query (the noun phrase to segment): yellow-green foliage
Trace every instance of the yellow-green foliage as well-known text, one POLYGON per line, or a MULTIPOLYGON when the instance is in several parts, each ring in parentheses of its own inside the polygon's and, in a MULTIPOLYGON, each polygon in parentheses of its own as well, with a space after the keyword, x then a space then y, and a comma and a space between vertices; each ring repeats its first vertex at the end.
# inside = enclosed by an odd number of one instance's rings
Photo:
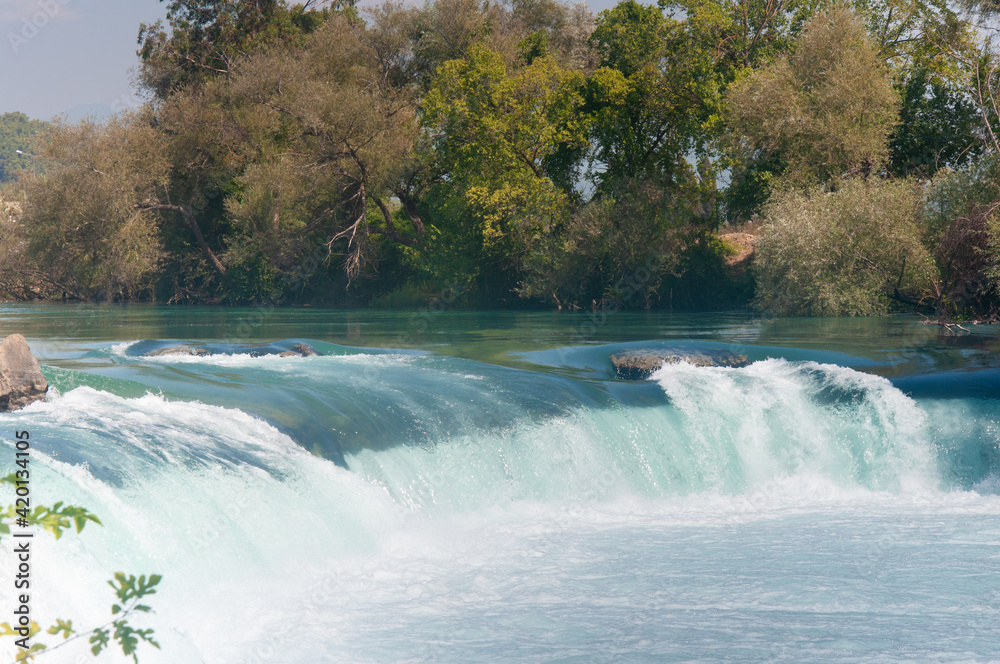
POLYGON ((122 115, 104 124, 85 122, 76 126, 57 124, 45 132, 38 156, 47 166, 45 173, 24 175, 20 181, 26 195, 19 222, 24 226, 30 258, 56 283, 69 292, 84 297, 135 298, 148 288, 161 259, 161 244, 156 214, 142 207, 165 185, 166 160, 160 135, 141 117, 122 115))
POLYGON ((487 245, 512 234, 522 246, 549 228, 566 211, 568 200, 544 172, 545 161, 561 147, 575 147, 585 145, 587 118, 580 114, 582 75, 562 69, 551 56, 540 57, 520 69, 509 68, 499 53, 475 44, 466 59, 444 63, 422 105, 424 125, 431 131, 441 169, 449 174, 453 188, 479 222, 482 244, 487 245))
POLYGON ((831 315, 857 315, 883 313, 889 310, 892 298, 913 299, 931 286, 935 278, 933 259, 921 243, 921 225, 923 210, 923 192, 916 183, 905 181, 894 182, 853 180, 845 182, 835 193, 819 188, 804 191, 788 191, 777 195, 766 207, 756 254, 759 307, 778 314, 831 315))
POLYGON ((899 98, 892 85, 889 71, 875 46, 867 35, 861 20, 847 8, 837 5, 808 20, 791 56, 780 58, 773 65, 756 71, 733 86, 728 93, 726 119, 732 131, 730 142, 738 164, 779 155, 786 165, 784 181, 798 184, 821 182, 846 175, 876 171, 887 157, 887 140, 898 118, 899 98))

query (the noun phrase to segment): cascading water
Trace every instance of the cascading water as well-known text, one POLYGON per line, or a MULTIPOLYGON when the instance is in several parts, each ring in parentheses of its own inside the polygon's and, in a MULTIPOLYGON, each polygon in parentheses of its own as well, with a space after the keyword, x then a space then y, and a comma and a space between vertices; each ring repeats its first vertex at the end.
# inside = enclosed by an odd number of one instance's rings
MULTIPOLYGON (((311 341, 322 357, 263 356, 217 343, 206 356, 145 356, 161 342, 98 345, 45 370, 58 393, 22 412, 0 416, 1 454, 13 455, 13 430, 31 430, 38 501, 86 505, 105 523, 58 541, 38 535, 34 611, 41 620, 106 616, 112 597, 105 582, 115 570, 164 574, 154 613, 140 622, 155 627, 163 650, 140 650, 141 662, 748 662, 990 661, 1000 649, 1000 560, 999 401, 934 394, 912 398, 886 378, 823 361, 761 358, 741 369, 667 365, 644 383, 622 383, 563 352, 564 365, 497 364, 435 353, 353 348, 311 341)), ((48 661, 88 661, 85 643, 51 653, 48 661)), ((11 588, 10 541, 2 545, 0 587, 11 588)), ((607 347, 572 351, 606 357, 607 347)))

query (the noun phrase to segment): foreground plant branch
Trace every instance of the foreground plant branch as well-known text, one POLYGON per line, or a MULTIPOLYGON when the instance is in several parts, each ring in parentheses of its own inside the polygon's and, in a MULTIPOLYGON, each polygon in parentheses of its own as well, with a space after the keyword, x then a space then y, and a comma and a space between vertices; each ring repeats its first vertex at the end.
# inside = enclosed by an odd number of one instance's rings
MULTIPOLYGON (((111 606, 112 619, 102 625, 81 632, 74 628, 72 620, 58 619, 44 632, 53 636, 63 635, 63 642, 51 647, 43 643, 32 643, 30 648, 20 648, 14 662, 33 661, 83 638, 89 640, 91 653, 96 657, 113 644, 119 646, 125 656, 130 656, 138 664, 138 649, 142 642, 160 649, 152 628, 138 629, 129 622, 129 618, 137 614, 152 613, 151 607, 141 602, 146 598, 155 594, 162 579, 161 575, 137 576, 117 572, 108 583, 114 591, 118 601, 111 606)), ((58 540, 67 529, 81 533, 88 523, 103 525, 98 517, 85 508, 58 502, 51 506, 37 505, 31 509, 9 505, 0 515, 0 537, 10 536, 12 524, 17 523, 18 529, 36 527, 49 532, 58 540)), ((25 627, 0 622, 0 637, 12 637, 17 640, 31 640, 43 632, 41 625, 34 620, 25 627)), ((19 474, 15 473, 0 479, 0 485, 18 486, 19 474)))

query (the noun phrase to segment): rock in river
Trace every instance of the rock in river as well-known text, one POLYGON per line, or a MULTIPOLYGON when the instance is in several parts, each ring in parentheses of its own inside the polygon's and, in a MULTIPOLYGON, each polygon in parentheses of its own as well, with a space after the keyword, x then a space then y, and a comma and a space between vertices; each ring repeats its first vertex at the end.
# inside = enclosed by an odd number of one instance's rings
POLYGON ((209 355, 208 349, 193 346, 184 345, 180 346, 174 346, 158 349, 147 353, 148 357, 169 356, 205 356, 209 355))
POLYGON ((47 381, 42 374, 37 359, 33 356, 25 339, 21 334, 8 336, 0 345, 0 412, 8 412, 20 409, 36 401, 43 399, 48 389, 47 381))
POLYGON ((292 346, 290 351, 285 351, 280 353, 280 356, 285 357, 307 357, 318 356, 318 354, 310 345, 300 343, 292 346))
POLYGON ((742 367, 750 364, 746 356, 724 351, 711 349, 663 348, 659 349, 641 349, 626 351, 612 355, 610 359, 616 370, 618 377, 627 380, 641 380, 647 378, 664 365, 682 362, 687 362, 696 366, 709 367, 742 367))

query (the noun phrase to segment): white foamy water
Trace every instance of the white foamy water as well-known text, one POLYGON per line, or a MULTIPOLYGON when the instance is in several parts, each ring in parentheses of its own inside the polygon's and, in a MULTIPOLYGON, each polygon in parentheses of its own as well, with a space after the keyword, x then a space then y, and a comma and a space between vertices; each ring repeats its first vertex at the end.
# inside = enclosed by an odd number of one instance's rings
MULTIPOLYGON (((84 387, 1 419, 6 429, 28 428, 35 443, 36 499, 87 505, 106 524, 56 542, 46 535, 37 537, 35 618, 105 616, 113 596, 104 582, 116 571, 163 574, 162 592, 151 599, 157 613, 140 621, 155 628, 164 650, 141 650, 142 662, 702 662, 989 662, 1000 649, 1000 557, 1000 500, 988 477, 969 490, 952 483, 937 451, 942 441, 925 408, 882 379, 831 365, 769 361, 734 370, 672 365, 655 375, 666 399, 655 405, 570 408, 420 444, 380 445, 348 453, 344 469, 304 451, 302 445, 270 424, 239 410, 151 395, 132 400, 84 387)), ((49 661, 74 662, 87 651, 82 643, 51 654, 49 661)), ((277 360, 247 356, 221 370, 255 369, 277 360)), ((445 371, 432 364, 412 366, 413 372, 445 371)), ((0 574, 0 587, 11 587, 10 567, 0 574)), ((447 396, 460 409, 460 393, 447 396)), ((376 372, 356 380, 381 380, 376 372)))

